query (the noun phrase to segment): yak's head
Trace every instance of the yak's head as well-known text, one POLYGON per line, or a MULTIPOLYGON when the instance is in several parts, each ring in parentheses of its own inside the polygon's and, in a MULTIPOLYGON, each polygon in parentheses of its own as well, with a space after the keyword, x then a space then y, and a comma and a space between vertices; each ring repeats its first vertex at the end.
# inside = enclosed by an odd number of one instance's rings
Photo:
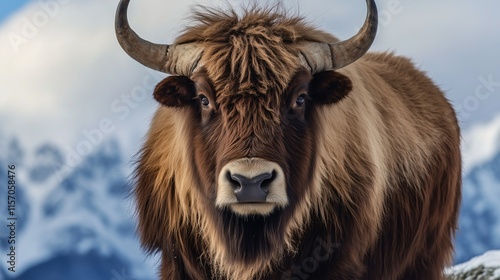
POLYGON ((190 142, 192 161, 196 186, 192 186, 203 200, 198 202, 206 207, 206 214, 225 243, 225 249, 233 261, 251 261, 255 258, 281 249, 290 223, 298 210, 305 205, 311 191, 311 183, 314 179, 316 152, 315 139, 317 114, 315 108, 336 103, 346 96, 352 87, 350 79, 335 71, 357 60, 368 50, 376 34, 377 20, 375 3, 368 0, 368 15, 362 30, 351 39, 339 42, 331 36, 307 26, 300 18, 286 16, 273 9, 248 9, 241 17, 232 12, 219 12, 205 9, 194 14, 199 24, 187 29, 172 46, 153 44, 138 37, 129 27, 126 15, 129 0, 121 0, 117 14, 116 29, 120 44, 130 56, 148 67, 174 75, 168 77, 157 85, 153 96, 162 105, 188 111, 190 130, 185 140, 190 142))

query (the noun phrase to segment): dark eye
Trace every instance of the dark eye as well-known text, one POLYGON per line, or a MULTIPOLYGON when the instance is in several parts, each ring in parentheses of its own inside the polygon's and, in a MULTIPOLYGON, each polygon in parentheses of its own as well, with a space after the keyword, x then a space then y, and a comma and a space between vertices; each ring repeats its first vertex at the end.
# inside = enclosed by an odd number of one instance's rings
POLYGON ((203 106, 207 107, 210 103, 209 99, 205 96, 203 95, 201 95, 199 96, 200 102, 203 106))
POLYGON ((305 103, 306 99, 306 95, 305 94, 301 94, 303 95, 298 96, 296 100, 296 105, 299 106, 303 106, 305 103))

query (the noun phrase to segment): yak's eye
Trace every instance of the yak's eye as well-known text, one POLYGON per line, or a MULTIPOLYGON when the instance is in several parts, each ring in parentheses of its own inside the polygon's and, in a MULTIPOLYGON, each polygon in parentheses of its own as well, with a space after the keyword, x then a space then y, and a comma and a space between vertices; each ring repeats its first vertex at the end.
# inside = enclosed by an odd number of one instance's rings
POLYGON ((206 107, 209 106, 210 102, 208 98, 206 96, 202 95, 199 96, 200 102, 201 104, 206 107))
POLYGON ((296 101, 296 105, 298 106, 302 106, 304 105, 306 100, 306 96, 305 94, 301 94, 301 95, 297 97, 296 101))

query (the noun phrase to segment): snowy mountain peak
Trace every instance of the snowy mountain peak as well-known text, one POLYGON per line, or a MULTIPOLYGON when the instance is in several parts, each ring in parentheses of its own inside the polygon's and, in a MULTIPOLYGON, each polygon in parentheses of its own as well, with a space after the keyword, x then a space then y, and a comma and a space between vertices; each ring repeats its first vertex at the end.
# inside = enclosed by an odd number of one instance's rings
MULTIPOLYGON (((112 279, 113 275, 126 268, 127 275, 140 275, 145 279, 151 279, 154 274, 153 264, 145 261, 147 257, 141 252, 135 231, 135 222, 131 201, 127 199, 127 180, 126 165, 129 160, 124 158, 124 152, 116 139, 109 139, 97 146, 94 152, 83 158, 80 163, 64 173, 58 174, 54 167, 62 164, 63 156, 60 148, 50 143, 42 144, 31 153, 26 153, 24 157, 32 157, 36 159, 33 164, 25 164, 19 171, 20 183, 17 187, 17 215, 20 221, 17 234, 18 238, 19 262, 23 264, 14 275, 8 274, 5 263, 0 263, 0 279, 72 279, 78 280, 89 279, 112 279), (67 263, 71 259, 76 263, 67 263)), ((0 154, 0 180, 6 183, 6 164, 9 155, 0 154)), ((0 249, 4 252, 7 245, 4 238, 7 234, 6 229, 0 228, 0 249)), ((19 154, 25 153, 24 148, 17 144, 19 154)), ((1 188, 0 197, 4 196, 6 188, 1 188)), ((5 142, 11 146, 15 141, 9 140, 5 142)))
POLYGON ((463 132, 462 151, 464 163, 464 172, 466 176, 473 167, 488 161, 493 157, 500 152, 500 115, 491 121, 491 122, 476 126, 467 131, 463 132))

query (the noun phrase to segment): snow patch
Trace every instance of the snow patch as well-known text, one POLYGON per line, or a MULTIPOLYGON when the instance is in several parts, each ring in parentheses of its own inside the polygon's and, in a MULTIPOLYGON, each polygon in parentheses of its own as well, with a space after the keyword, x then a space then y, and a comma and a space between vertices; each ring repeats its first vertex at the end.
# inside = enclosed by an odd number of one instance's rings
MULTIPOLYGON (((470 260, 466 262, 447 269, 446 274, 451 275, 463 275, 479 269, 482 267, 492 269, 494 270, 491 275, 489 279, 498 279, 500 276, 500 250, 495 251, 489 251, 484 254, 480 256, 475 257, 470 260)), ((486 279, 485 277, 480 279, 486 279)))

